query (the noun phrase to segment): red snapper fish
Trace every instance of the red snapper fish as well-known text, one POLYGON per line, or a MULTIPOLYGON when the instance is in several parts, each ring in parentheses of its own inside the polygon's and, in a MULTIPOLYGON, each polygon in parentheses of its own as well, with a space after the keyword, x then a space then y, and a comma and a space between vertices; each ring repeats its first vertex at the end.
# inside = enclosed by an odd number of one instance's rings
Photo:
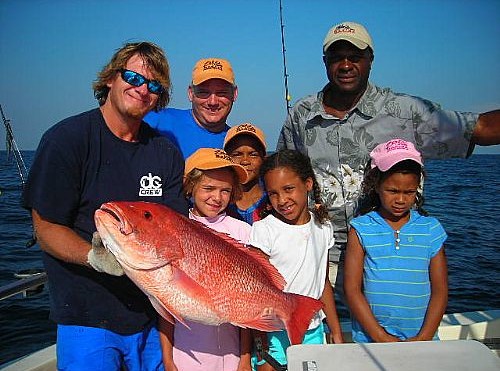
POLYGON ((266 255, 256 248, 247 247, 226 235, 212 230, 201 223, 191 220, 163 205, 145 202, 108 202, 95 212, 96 226, 104 245, 113 253, 127 275, 147 296, 158 313, 167 320, 174 323, 174 319, 183 324, 188 320, 210 325, 230 323, 236 326, 264 331, 274 331, 285 329, 292 344, 300 344, 312 318, 322 307, 322 302, 309 297, 283 292, 285 281, 266 255))

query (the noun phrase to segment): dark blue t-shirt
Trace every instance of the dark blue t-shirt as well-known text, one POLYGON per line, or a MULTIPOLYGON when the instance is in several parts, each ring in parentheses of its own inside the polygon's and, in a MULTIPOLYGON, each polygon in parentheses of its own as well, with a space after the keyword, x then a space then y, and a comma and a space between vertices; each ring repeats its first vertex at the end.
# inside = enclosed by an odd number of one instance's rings
MULTIPOLYGON (((127 142, 116 137, 108 128, 99 109, 95 109, 62 121, 51 128, 42 136, 23 194, 23 207, 34 209, 47 221, 69 227, 89 242, 95 229, 94 213, 102 203, 110 201, 145 201, 165 204, 186 215, 187 207, 182 192, 182 181, 184 161, 178 149, 166 138, 159 135, 145 123, 141 125, 138 142, 127 142)), ((152 320, 156 318, 156 314, 145 295, 126 277, 116 277, 82 266, 64 262, 44 252, 44 263, 49 279, 51 306, 51 319, 60 324, 88 326, 106 328, 118 333, 126 334, 138 332, 152 320)))

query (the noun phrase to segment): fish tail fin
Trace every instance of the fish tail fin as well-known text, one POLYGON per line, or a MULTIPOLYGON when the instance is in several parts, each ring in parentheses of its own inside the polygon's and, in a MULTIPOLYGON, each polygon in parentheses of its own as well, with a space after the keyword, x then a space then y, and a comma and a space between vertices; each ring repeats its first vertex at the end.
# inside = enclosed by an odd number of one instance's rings
POLYGON ((295 308, 289 319, 285 324, 286 329, 291 345, 301 344, 305 334, 314 315, 323 308, 322 302, 316 299, 309 297, 296 294, 292 294, 296 303, 295 308))

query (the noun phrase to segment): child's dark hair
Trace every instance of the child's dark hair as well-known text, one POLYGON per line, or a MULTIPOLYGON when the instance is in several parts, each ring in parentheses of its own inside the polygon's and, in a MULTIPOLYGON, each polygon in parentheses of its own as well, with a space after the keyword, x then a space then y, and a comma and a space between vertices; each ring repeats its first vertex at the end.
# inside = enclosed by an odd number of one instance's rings
MULTIPOLYGON (((422 166, 413 160, 405 160, 396 164, 388 170, 384 172, 380 171, 377 167, 371 169, 371 162, 368 163, 366 167, 363 181, 361 187, 361 199, 359 207, 359 214, 363 215, 373 210, 377 210, 380 206, 380 200, 376 190, 379 184, 392 174, 396 173, 409 174, 413 174, 417 175, 420 184, 426 175, 422 166)), ((417 190, 415 203, 416 211, 425 216, 429 214, 423 209, 424 198, 421 192, 417 190)))
MULTIPOLYGON (((260 178, 264 180, 264 175, 268 172, 275 169, 283 167, 291 170, 297 174, 301 180, 305 182, 307 178, 311 178, 313 182, 313 195, 315 206, 312 211, 317 221, 323 224, 328 218, 328 214, 326 209, 321 200, 321 191, 313 170, 309 157, 296 150, 285 149, 277 152, 265 158, 260 170, 260 178)), ((261 217, 264 217, 272 212, 272 209, 263 210, 261 217)))

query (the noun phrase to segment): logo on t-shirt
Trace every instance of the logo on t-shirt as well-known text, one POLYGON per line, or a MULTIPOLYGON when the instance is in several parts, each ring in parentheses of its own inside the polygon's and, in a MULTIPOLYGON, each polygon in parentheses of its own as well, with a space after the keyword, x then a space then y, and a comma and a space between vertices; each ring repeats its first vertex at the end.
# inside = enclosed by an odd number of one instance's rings
POLYGON ((155 174, 153 177, 152 173, 148 173, 148 175, 142 176, 140 180, 140 185, 139 196, 162 196, 162 185, 161 178, 155 174))

